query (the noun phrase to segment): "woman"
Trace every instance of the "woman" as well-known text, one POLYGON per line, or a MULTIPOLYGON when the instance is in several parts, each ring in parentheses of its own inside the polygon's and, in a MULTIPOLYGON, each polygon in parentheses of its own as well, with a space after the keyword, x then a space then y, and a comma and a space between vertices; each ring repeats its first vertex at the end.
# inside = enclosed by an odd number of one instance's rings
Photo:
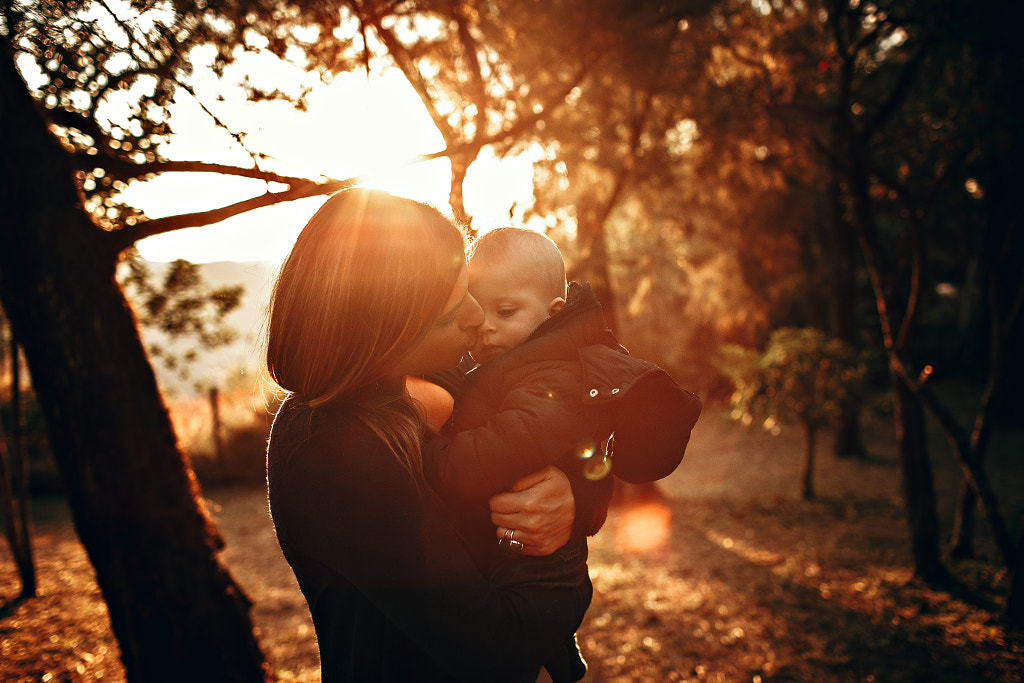
MULTIPOLYGON (((454 367, 473 343, 483 313, 468 291, 463 235, 434 208, 377 191, 351 190, 333 195, 303 229, 281 271, 273 293, 268 334, 267 365, 271 377, 289 394, 276 417, 267 451, 270 506, 279 542, 309 605, 319 643, 323 681, 550 681, 542 668, 578 626, 592 595, 590 583, 572 591, 494 584, 484 578, 453 529, 446 510, 422 478, 421 445, 426 423, 405 390, 405 379, 454 367)), ((542 485, 518 494, 502 494, 492 503, 498 536, 513 532, 528 554, 548 553, 568 541, 574 508, 568 482, 560 472, 551 468, 515 488, 538 482, 542 485), (536 513, 554 506, 554 513, 536 513)))

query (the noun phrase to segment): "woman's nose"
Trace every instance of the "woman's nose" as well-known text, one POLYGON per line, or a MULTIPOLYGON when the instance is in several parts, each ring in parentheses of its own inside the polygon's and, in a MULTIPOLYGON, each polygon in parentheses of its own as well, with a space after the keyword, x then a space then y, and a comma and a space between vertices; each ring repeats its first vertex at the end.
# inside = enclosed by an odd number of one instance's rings
POLYGON ((484 315, 482 307, 472 295, 467 294, 460 314, 461 320, 461 327, 465 330, 475 329, 480 327, 484 322, 484 315))

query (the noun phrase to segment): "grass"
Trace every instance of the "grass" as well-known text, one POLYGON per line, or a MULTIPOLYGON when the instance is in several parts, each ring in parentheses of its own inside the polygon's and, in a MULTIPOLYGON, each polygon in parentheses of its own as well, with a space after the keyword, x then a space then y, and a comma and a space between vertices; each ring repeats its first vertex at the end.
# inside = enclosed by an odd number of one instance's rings
MULTIPOLYGON (((775 437, 728 422, 713 408, 706 408, 681 467, 661 484, 662 502, 613 508, 606 526, 592 542, 590 565, 596 596, 578 636, 590 666, 587 683, 647 681, 955 682, 1024 680, 1024 638, 1003 629, 1000 619, 1008 582, 985 529, 979 526, 977 559, 950 564, 959 584, 939 591, 913 579, 907 528, 901 503, 898 462, 889 424, 872 420, 866 428, 868 459, 836 459, 824 442, 819 453, 815 501, 799 500, 800 436, 794 431, 775 437)), ((34 511, 40 598, 0 608, 0 679, 7 681, 122 681, 123 675, 91 570, 60 500, 39 500, 34 511)), ((260 486, 244 485, 208 489, 206 502, 229 543, 221 557, 254 602, 253 618, 268 660, 282 681, 319 681, 316 646, 308 611, 278 547, 267 517, 265 494, 260 486)), ((1024 466, 1019 457, 1024 428, 998 424, 987 466, 1008 521, 1016 522, 1024 510, 1024 466)), ((941 515, 948 529, 960 477, 942 438, 934 433, 931 446, 941 515)), ((19 585, 6 545, 0 545, 0 600, 16 596, 19 585)))

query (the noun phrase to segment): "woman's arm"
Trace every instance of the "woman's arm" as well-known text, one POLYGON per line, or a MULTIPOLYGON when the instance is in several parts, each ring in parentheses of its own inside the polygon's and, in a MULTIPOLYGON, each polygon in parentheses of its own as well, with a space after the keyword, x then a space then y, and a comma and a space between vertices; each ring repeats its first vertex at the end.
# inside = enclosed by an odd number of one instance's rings
POLYGON ((524 544, 523 554, 540 556, 550 554, 567 543, 572 536, 583 537, 596 534, 604 523, 613 491, 614 480, 610 476, 598 481, 589 480, 578 472, 568 473, 554 467, 548 467, 516 482, 511 491, 500 493, 490 499, 491 518, 496 527, 496 536, 500 541, 508 530, 514 530, 516 539, 524 544))
POLYGON ((551 466, 517 481, 511 491, 498 494, 490 499, 491 518, 497 529, 497 538, 502 539, 508 529, 514 530, 516 539, 524 544, 523 554, 542 556, 550 554, 567 543, 570 539, 576 516, 576 507, 572 489, 564 472, 551 466))

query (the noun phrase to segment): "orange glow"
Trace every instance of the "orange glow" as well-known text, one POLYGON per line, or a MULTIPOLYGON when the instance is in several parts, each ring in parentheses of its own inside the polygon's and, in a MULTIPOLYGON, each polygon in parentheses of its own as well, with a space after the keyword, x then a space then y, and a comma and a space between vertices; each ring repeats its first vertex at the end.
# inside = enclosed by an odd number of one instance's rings
POLYGON ((621 523, 616 532, 617 545, 623 550, 632 553, 640 553, 650 551, 662 547, 669 535, 672 512, 667 506, 656 503, 650 503, 630 510, 624 513, 621 523))

